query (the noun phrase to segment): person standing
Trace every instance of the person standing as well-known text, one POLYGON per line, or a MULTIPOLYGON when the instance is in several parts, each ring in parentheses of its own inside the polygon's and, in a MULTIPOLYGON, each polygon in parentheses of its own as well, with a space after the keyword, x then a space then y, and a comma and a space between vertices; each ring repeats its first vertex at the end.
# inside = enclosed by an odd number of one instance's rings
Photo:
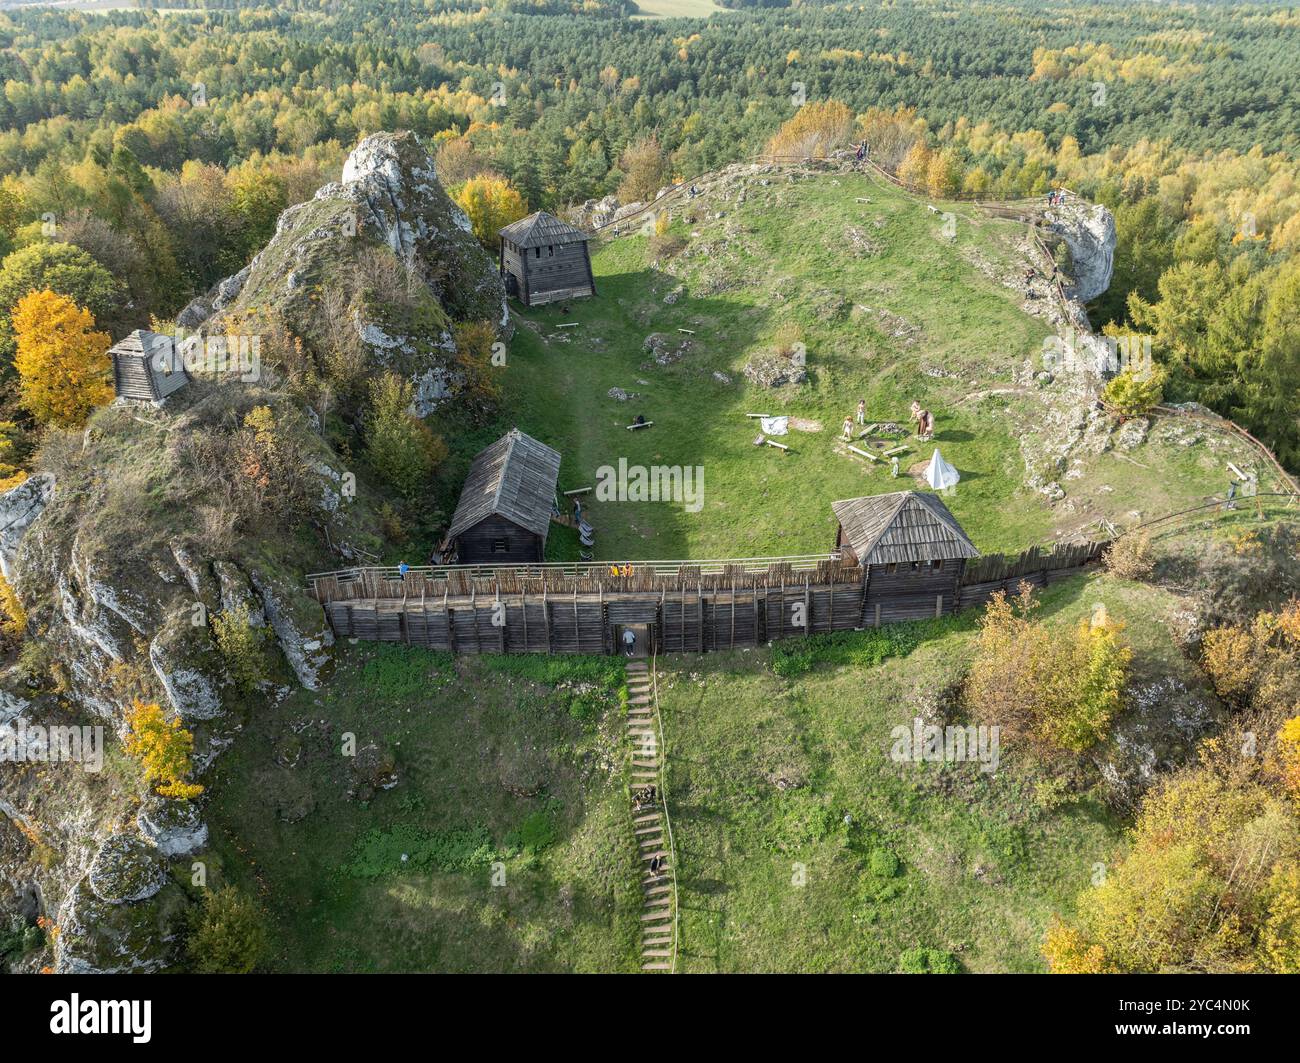
POLYGON ((851 417, 845 416, 842 427, 842 438, 846 441, 852 440, 853 434, 853 421, 851 417))
POLYGON ((865 398, 859 400, 856 413, 856 421, 857 425, 865 425, 865 417, 866 407, 865 398))

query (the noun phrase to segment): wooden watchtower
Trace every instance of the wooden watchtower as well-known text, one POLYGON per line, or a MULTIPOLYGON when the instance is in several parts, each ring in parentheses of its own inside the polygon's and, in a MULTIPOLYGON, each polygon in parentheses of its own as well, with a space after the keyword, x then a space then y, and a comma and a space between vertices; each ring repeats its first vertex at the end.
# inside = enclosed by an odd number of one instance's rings
POLYGON ((190 382, 180 352, 172 337, 145 330, 136 330, 109 350, 112 359, 115 394, 120 399, 155 402, 160 402, 190 382))
POLYGON ((526 306, 535 306, 571 298, 592 296, 596 293, 588 246, 590 238, 586 233, 544 211, 539 211, 501 229, 500 271, 509 294, 515 296, 526 306))

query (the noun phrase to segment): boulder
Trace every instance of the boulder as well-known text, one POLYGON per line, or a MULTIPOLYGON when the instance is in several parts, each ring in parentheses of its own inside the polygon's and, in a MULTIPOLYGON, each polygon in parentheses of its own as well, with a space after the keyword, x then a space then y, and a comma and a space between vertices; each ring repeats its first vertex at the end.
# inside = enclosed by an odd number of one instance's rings
POLYGON ((28 528, 42 513, 54 495, 55 479, 51 474, 43 473, 32 476, 17 486, 0 495, 0 570, 7 579, 12 579, 19 545, 28 528))
POLYGON ((796 363, 792 360, 774 352, 768 352, 756 356, 746 363, 743 370, 745 377, 752 383, 760 387, 773 388, 804 383, 807 379, 806 367, 796 363))
POLYGON ((136 821, 142 838, 162 856, 170 859, 192 855, 205 847, 209 837, 208 827, 202 820, 197 806, 191 801, 173 801, 151 794, 142 803, 137 813, 136 821))
POLYGON ((1068 294, 1081 303, 1091 300, 1108 290, 1113 270, 1113 260, 1117 237, 1114 217, 1105 206, 1071 199, 1063 206, 1048 212, 1050 230, 1064 240, 1070 251, 1072 285, 1068 294))

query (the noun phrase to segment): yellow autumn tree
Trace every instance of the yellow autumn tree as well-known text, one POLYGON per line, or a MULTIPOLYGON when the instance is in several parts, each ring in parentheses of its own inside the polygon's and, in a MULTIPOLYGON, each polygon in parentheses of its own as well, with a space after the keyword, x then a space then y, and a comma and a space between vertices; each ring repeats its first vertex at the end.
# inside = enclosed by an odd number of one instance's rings
POLYGON ((167 716, 157 703, 145 703, 136 697, 125 715, 129 730, 125 743, 127 752, 140 761, 147 781, 158 784, 157 793, 161 796, 177 800, 190 800, 203 792, 203 786, 187 781, 192 769, 193 735, 181 725, 179 718, 167 716))
POLYGON ((23 637, 27 628, 27 615, 20 599, 7 578, 0 574, 0 634, 6 640, 15 642, 23 637))
POLYGON ((786 121, 768 143, 767 152, 773 156, 824 157, 833 151, 849 144, 855 129, 855 116, 847 106, 834 99, 820 102, 803 104, 794 116, 786 121))
POLYGON ((0 494, 22 484, 28 477, 27 472, 14 463, 13 457, 16 446, 14 437, 19 433, 18 425, 12 421, 0 421, 0 494))
POLYGON ((1284 722, 1277 736, 1276 754, 1282 783, 1287 792, 1300 804, 1300 716, 1295 716, 1284 722))
POLYGON ((95 331, 94 316, 68 298, 47 290, 29 292, 17 302, 11 317, 16 343, 15 366, 19 375, 20 403, 41 423, 67 428, 80 427, 93 409, 110 401, 113 396, 108 351, 111 341, 109 334, 95 331))
POLYGON ((455 193, 455 200, 468 215, 474 235, 482 244, 495 250, 499 247, 499 230, 528 214, 527 205, 520 193, 503 177, 485 174, 468 179, 455 193))

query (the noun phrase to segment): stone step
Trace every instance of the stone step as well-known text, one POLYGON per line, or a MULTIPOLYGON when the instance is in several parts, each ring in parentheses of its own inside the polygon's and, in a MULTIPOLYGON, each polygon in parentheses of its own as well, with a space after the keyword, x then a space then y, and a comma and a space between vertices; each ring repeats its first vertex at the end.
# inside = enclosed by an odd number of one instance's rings
POLYGON ((671 971, 671 964, 660 962, 652 962, 650 963, 645 963, 641 966, 643 971, 671 971))
POLYGON ((642 759, 640 760, 634 759, 632 763, 634 768, 644 768, 653 770, 658 768, 658 762, 654 759, 642 759))
POLYGON ((647 896, 671 893, 671 887, 666 885, 662 886, 656 886, 645 889, 644 892, 647 896))
POLYGON ((662 922, 671 920, 671 916, 669 910, 665 907, 662 911, 652 912, 647 912, 640 917, 640 921, 645 922, 662 922))
POLYGON ((658 813, 648 813, 650 814, 641 815, 634 818, 634 823, 645 823, 658 822, 659 818, 658 813))
POLYGON ((635 829, 634 833, 637 835, 658 834, 662 833, 662 826, 654 825, 644 827, 635 829))
POLYGON ((656 856, 660 857, 661 859, 665 858, 669 855, 667 852, 660 850, 661 851, 647 852, 641 854, 642 859, 647 862, 651 859, 656 856))
POLYGON ((641 954, 643 958, 654 957, 666 957, 671 956, 671 950, 643 949, 641 954))
POLYGON ((656 847, 661 847, 664 843, 664 838, 662 833, 653 837, 640 840, 640 848, 644 849, 656 847))

